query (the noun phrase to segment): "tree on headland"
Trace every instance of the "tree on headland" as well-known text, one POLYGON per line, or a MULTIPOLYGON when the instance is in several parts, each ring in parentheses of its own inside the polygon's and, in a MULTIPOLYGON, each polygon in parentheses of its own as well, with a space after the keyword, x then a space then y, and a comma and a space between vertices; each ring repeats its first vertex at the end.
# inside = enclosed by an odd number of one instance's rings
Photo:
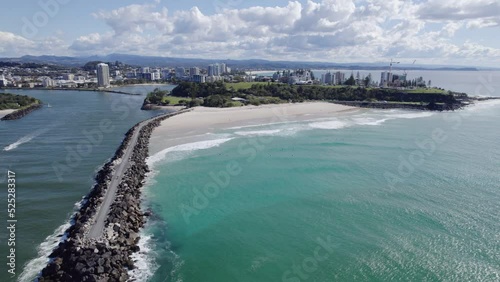
POLYGON ((18 95, 7 93, 0 93, 0 110, 11 109, 18 109, 26 107, 30 105, 39 103, 41 102, 37 99, 24 95, 18 95))
POLYGON ((368 76, 364 79, 364 83, 366 87, 369 87, 371 83, 371 78, 372 77, 368 76))
POLYGON ((348 80, 347 79, 345 83, 343 84, 348 85, 354 86, 356 83, 356 81, 353 74, 352 73, 348 80))
POLYGON ((145 100, 145 104, 146 103, 157 105, 161 103, 162 103, 163 99, 169 92, 165 90, 160 90, 159 88, 155 88, 153 91, 148 94, 145 100))
POLYGON ((224 107, 227 101, 223 96, 219 95, 210 95, 212 96, 208 96, 204 101, 204 106, 209 107, 224 107))

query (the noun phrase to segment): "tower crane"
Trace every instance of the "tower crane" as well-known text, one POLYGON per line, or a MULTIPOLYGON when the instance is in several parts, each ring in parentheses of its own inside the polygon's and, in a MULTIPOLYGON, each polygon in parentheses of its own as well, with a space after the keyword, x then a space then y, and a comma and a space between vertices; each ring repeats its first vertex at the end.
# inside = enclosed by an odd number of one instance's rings
POLYGON ((392 68, 393 64, 399 64, 400 62, 393 61, 393 59, 391 59, 390 66, 390 72, 392 75, 392 68))

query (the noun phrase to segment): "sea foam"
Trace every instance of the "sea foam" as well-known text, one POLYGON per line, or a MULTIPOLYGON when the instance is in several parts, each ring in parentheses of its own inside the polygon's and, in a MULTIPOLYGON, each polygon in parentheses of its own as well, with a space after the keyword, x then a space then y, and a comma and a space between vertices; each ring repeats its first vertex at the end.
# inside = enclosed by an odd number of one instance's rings
POLYGON ((327 121, 310 123, 309 126, 313 128, 322 129, 339 129, 344 128, 349 126, 349 124, 345 121, 335 120, 331 120, 333 121, 327 121))
POLYGON ((29 261, 24 265, 23 270, 18 280, 20 282, 26 282, 33 281, 42 269, 49 261, 48 256, 60 242, 64 238, 64 234, 67 229, 71 226, 69 222, 65 224, 58 227, 53 234, 47 237, 37 248, 37 257, 29 261))
POLYGON ((251 131, 238 131, 233 134, 235 134, 241 136, 254 136, 269 135, 273 135, 281 132, 280 128, 275 130, 269 130, 251 131))
POLYGON ((229 141, 234 138, 222 138, 224 139, 219 139, 202 141, 174 146, 163 150, 155 154, 147 159, 147 163, 149 166, 153 166, 158 163, 165 159, 168 154, 172 152, 191 152, 191 151, 207 149, 220 146, 220 145, 229 141))
POLYGON ((58 125, 59 123, 57 124, 53 124, 44 128, 37 130, 32 133, 25 136, 21 138, 15 142, 7 146, 2 150, 6 151, 10 151, 13 150, 17 148, 21 145, 29 142, 33 139, 49 131, 54 127, 58 125))
POLYGON ((410 119, 422 118, 429 117, 433 116, 435 114, 432 112, 414 112, 410 113, 409 113, 391 114, 387 115, 387 117, 395 118, 410 119))
POLYGON ((140 246, 140 251, 132 254, 131 257, 134 263, 135 269, 129 271, 130 281, 144 282, 149 281, 159 267, 154 260, 156 255, 152 247, 152 235, 146 235, 142 232, 140 235, 141 237, 138 243, 139 248, 140 246))

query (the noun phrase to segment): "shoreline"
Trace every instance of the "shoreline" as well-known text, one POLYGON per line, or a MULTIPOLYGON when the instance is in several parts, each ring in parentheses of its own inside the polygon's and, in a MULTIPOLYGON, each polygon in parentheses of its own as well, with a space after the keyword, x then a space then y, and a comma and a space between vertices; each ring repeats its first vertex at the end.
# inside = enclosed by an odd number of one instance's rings
POLYGON ((161 121, 186 112, 185 110, 173 113, 163 114, 138 123, 127 132, 124 139, 112 158, 101 168, 95 177, 95 183, 89 193, 81 202, 81 207, 70 219, 71 225, 65 232, 63 238, 48 257, 49 261, 37 277, 39 281, 125 281, 129 279, 128 271, 135 268, 131 255, 141 250, 138 244, 140 237, 139 233, 149 215, 141 210, 141 189, 144 184, 144 180, 149 169, 146 160, 148 156, 148 146, 151 134, 154 128, 160 125, 161 121), (105 221, 101 236, 95 238, 88 234, 95 223, 99 211, 109 196, 113 197, 105 221), (109 195, 110 183, 118 177, 122 177, 115 194, 109 195), (123 174, 114 175, 116 168, 124 162, 130 164, 123 174), (131 158, 126 157, 132 149, 132 154, 131 158))
POLYGON ((11 109, 8 109, 4 110, 0 110, 0 119, 7 115, 12 113, 16 111, 17 110, 11 109))
POLYGON ((21 109, 15 110, 12 112, 0 117, 0 121, 6 121, 17 120, 22 118, 34 111, 42 108, 43 104, 39 100, 38 103, 32 104, 26 107, 21 109))
POLYGON ((184 144, 200 141, 200 136, 212 133, 233 127, 237 127, 254 126, 266 124, 288 122, 294 122, 333 117, 342 114, 367 110, 365 109, 326 102, 303 102, 305 103, 285 104, 273 104, 257 106, 248 106, 228 108, 217 108, 195 107, 191 112, 162 121, 160 125, 152 133, 149 149, 152 156, 168 148, 184 144))
MULTIPOLYGON (((121 91, 117 91, 109 89, 104 89, 82 88, 42 88, 44 87, 36 88, 27 88, 7 87, 2 87, 0 90, 32 90, 53 91, 70 91, 91 92, 101 92, 118 94, 127 95, 138 96, 142 96, 142 94, 132 93, 121 91)), ((125 86, 122 87, 133 86, 135 85, 133 85, 129 85, 125 86)), ((118 87, 115 88, 121 88, 122 86, 118 87)))

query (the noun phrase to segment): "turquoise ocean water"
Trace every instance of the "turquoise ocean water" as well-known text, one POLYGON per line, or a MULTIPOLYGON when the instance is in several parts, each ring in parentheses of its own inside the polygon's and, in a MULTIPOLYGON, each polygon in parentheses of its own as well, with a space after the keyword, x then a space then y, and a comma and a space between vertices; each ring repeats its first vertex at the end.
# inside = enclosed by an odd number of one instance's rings
MULTIPOLYGON (((153 170, 146 185, 144 208, 154 211, 141 239, 141 252, 135 256, 138 268, 132 273, 138 281, 473 281, 498 281, 500 277, 500 214, 497 209, 500 198, 500 157, 499 132, 500 102, 487 102, 460 111, 449 113, 412 112, 396 110, 362 110, 325 119, 226 129, 200 138, 199 142, 182 145, 151 157, 149 161, 153 170)), ((33 92, 25 92, 50 103, 53 107, 36 112, 15 123, 0 123, 0 156, 3 171, 10 165, 18 173, 19 191, 18 267, 25 271, 19 281, 29 281, 39 270, 79 199, 89 191, 95 171, 113 154, 128 127, 153 114, 137 110, 143 98, 97 93, 33 92), (111 119, 117 130, 103 135, 104 141, 58 182, 51 164, 66 159, 65 146, 74 146, 86 139, 83 130, 95 128, 103 118, 111 119), (125 102, 131 110, 126 118, 112 110, 111 105, 125 102), (54 129, 46 132, 36 132, 56 122, 54 129)), ((453 85, 456 90, 475 94, 500 96, 500 72, 429 72, 424 76, 432 78, 434 85, 453 85)), ((1 253, 5 250, 5 233, 1 233, 1 253)), ((2 271, 0 281, 8 281, 9 277, 2 271)))
MULTIPOLYGON (((136 275, 140 280, 159 281, 478 281, 500 281, 500 214, 497 209, 500 198, 500 101, 494 101, 451 113, 412 112, 397 110, 365 110, 320 120, 228 129, 206 136, 205 140, 173 148, 150 158, 154 173, 150 176, 145 206, 152 209, 155 215, 144 232, 142 264, 136 275)), ((499 77, 489 84, 480 83, 491 78, 467 73, 448 73, 430 72, 436 83, 443 79, 443 84, 453 85, 453 78, 460 78, 454 90, 479 94, 500 95, 499 77)))
POLYGON ((500 133, 498 123, 500 116, 500 103, 493 103, 482 107, 455 113, 411 113, 400 111, 371 111, 346 115, 333 119, 229 130, 219 133, 220 142, 211 141, 211 149, 194 150, 207 147, 201 143, 191 144, 193 151, 172 152, 154 166, 156 172, 147 191, 148 205, 157 214, 147 229, 150 265, 155 271, 151 281, 496 281, 500 279, 499 203, 500 133))

